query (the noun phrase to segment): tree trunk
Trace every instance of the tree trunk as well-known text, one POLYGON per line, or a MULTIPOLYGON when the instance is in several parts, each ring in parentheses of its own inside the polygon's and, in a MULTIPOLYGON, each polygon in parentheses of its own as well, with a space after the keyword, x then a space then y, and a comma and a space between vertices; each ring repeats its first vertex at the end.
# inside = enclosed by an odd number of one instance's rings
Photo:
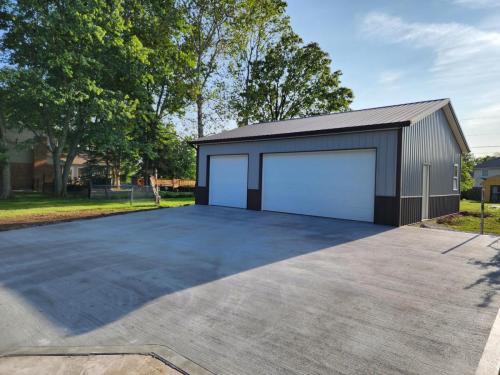
POLYGON ((197 114, 197 123, 198 137, 200 138, 204 136, 203 112, 203 99, 201 95, 198 95, 197 100, 196 98, 197 114))
MULTIPOLYGON (((2 184, 0 188, 0 199, 5 199, 9 198, 12 194, 11 177, 10 163, 8 159, 5 159, 0 165, 1 170, 2 184)), ((6 131, 4 123, 4 119, 2 116, 0 119, 0 152, 7 152, 8 148, 7 147, 6 131)))
POLYGON ((120 166, 118 162, 118 164, 114 163, 111 170, 112 176, 112 186, 119 188, 120 188, 121 181, 120 180, 120 166))
POLYGON ((2 165, 2 185, 0 191, 0 199, 6 199, 10 197, 11 197, 12 193, 11 180, 11 172, 10 165, 9 161, 5 161, 2 165))
POLYGON ((61 191, 60 195, 62 196, 66 196, 67 194, 67 184, 69 175, 71 168, 72 165, 76 155, 75 151, 71 150, 68 154, 65 161, 62 173, 61 180, 62 184, 61 185, 61 191))
POLYGON ((53 186, 53 191, 54 195, 59 196, 62 194, 62 174, 60 156, 60 152, 58 148, 57 150, 56 150, 52 152, 53 164, 54 179, 53 186))

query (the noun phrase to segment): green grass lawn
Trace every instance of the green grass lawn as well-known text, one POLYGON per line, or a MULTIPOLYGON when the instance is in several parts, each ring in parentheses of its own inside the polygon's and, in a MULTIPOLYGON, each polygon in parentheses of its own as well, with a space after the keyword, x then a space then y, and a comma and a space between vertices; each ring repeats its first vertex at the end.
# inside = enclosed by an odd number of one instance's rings
MULTIPOLYGON (((49 195, 37 193, 17 193, 14 198, 7 200, 0 200, 0 228, 23 226, 40 223, 67 220, 100 216, 125 212, 154 209, 158 208, 154 203, 153 199, 143 200, 136 200, 132 205, 127 201, 105 200, 90 200, 86 198, 71 196, 64 198, 56 198, 49 195)), ((163 198, 161 201, 161 207, 173 207, 194 204, 194 198, 190 196, 163 198)))
MULTIPOLYGON (((471 232, 479 232, 480 226, 480 220, 479 216, 480 210, 480 203, 476 201, 465 200, 461 200, 460 205, 460 215, 451 215, 445 218, 436 220, 437 223, 456 230, 471 232)), ((484 229, 485 233, 495 234, 500 235, 500 204, 491 204, 485 203, 485 214, 484 229)))

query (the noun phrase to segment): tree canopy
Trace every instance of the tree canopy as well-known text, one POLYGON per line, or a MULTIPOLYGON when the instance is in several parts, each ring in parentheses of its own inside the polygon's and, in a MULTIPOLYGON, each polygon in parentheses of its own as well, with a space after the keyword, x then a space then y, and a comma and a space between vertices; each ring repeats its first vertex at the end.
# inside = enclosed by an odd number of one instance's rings
MULTIPOLYGON (((241 126, 257 121, 277 120, 347 109, 352 100, 352 91, 340 85, 341 71, 331 71, 331 58, 315 43, 304 44, 300 37, 293 32, 286 14, 286 3, 282 0, 76 0, 69 2, 50 0, 0 0, 0 34, 1 60, 14 74, 3 88, 10 98, 15 98, 15 105, 2 107, 2 117, 18 130, 26 129, 48 144, 54 172, 54 193, 65 194, 70 168, 75 157, 82 153, 107 164, 116 184, 125 176, 136 174, 146 177, 158 170, 163 176, 180 177, 194 176, 194 150, 186 142, 194 135, 199 137, 232 120, 241 126), (196 113, 196 126, 185 134, 180 134, 174 123, 196 113)), ((0 163, 8 168, 3 134, 6 123, 4 119, 0 131, 0 163)))
POLYGON ((293 32, 286 32, 276 44, 267 50, 265 56, 251 64, 251 78, 248 88, 240 94, 246 104, 237 106, 239 117, 259 122, 282 120, 296 117, 316 115, 348 109, 353 97, 352 91, 340 85, 341 72, 339 70, 332 72, 330 68, 332 62, 326 52, 322 51, 317 43, 304 44, 301 38, 293 32))
POLYGON ((473 154, 469 153, 462 156, 461 170, 461 174, 460 191, 465 192, 471 189, 474 184, 474 180, 472 176, 473 170, 477 162, 473 154))
POLYGON ((131 28, 128 19, 124 0, 103 1, 99 0, 85 1, 75 0, 64 4, 58 1, 27 1, 19 0, 10 4, 10 16, 1 45, 9 51, 9 62, 17 68, 20 76, 13 88, 21 99, 24 118, 19 118, 19 123, 39 137, 47 137, 54 167, 54 185, 56 194, 64 194, 69 171, 75 156, 82 150, 82 146, 92 138, 93 133, 99 129, 97 124, 114 118, 129 122, 137 105, 133 90, 123 84, 145 83, 146 79, 140 66, 147 63, 148 51, 136 36, 130 33, 131 28), (61 161, 64 154, 65 162, 61 161))
POLYGON ((235 34, 235 41, 232 46, 231 57, 229 68, 232 80, 229 93, 229 103, 230 111, 234 113, 238 126, 244 126, 249 124, 248 114, 250 110, 247 96, 240 94, 249 92, 252 76, 252 65, 264 56, 267 50, 277 42, 282 34, 291 30, 289 19, 285 12, 286 4, 283 0, 247 0, 245 11, 240 13, 236 21, 235 34))

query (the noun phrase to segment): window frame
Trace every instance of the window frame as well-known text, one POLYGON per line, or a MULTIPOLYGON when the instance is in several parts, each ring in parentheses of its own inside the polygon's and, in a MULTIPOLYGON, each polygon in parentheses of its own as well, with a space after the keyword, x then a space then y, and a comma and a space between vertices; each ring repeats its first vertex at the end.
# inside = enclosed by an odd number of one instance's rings
POLYGON ((460 170, 458 162, 453 165, 452 190, 453 188, 453 191, 458 191, 459 189, 459 180, 460 170))

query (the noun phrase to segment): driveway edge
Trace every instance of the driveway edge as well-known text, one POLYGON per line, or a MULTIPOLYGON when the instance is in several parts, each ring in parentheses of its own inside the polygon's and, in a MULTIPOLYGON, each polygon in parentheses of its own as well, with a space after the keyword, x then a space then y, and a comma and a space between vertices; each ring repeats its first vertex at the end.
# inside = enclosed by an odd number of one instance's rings
POLYGON ((500 309, 499 309, 495 320, 493 324, 487 341, 481 358, 477 367, 475 375, 500 375, 500 309))
POLYGON ((172 349, 162 345, 143 345, 141 346, 93 346, 71 347, 24 347, 0 353, 0 357, 33 356, 79 356, 102 355, 146 355, 154 357, 175 370, 185 375, 216 375, 208 370, 191 360, 179 354, 172 349))

